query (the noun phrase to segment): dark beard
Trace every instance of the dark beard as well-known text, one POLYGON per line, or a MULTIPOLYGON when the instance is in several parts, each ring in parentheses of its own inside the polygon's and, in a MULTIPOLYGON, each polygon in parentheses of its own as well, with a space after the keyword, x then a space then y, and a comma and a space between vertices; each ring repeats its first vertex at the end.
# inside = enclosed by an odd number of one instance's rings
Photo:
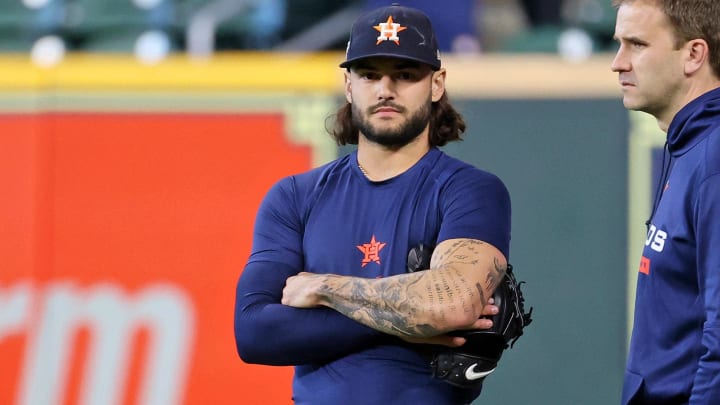
MULTIPOLYGON (((372 126, 366 116, 362 114, 355 104, 352 104, 352 123, 369 141, 386 147, 390 149, 397 150, 405 146, 415 140, 423 131, 427 126, 430 120, 430 108, 431 102, 429 100, 403 124, 399 128, 379 131, 372 126)), ((370 115, 377 108, 384 104, 380 104, 369 108, 367 114, 370 115)), ((399 111, 403 112, 402 108, 391 103, 383 103, 391 105, 399 111)))

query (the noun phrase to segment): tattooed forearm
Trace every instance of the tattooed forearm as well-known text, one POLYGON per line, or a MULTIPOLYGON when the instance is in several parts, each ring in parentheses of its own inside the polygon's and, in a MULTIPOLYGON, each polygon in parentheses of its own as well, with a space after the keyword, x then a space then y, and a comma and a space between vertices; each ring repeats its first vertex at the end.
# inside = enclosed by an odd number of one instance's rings
POLYGON ((497 258, 494 258, 493 262, 493 266, 488 273, 486 281, 486 289, 489 291, 494 291, 497 287, 502 279, 505 275, 507 267, 501 264, 497 258))
POLYGON ((436 250, 431 261, 431 270, 405 274, 379 279, 369 279, 328 275, 318 294, 321 304, 332 308, 354 320, 380 331, 399 336, 429 337, 472 325, 482 313, 484 306, 504 275, 506 266, 502 257, 498 258, 496 249, 480 241, 468 239, 456 239, 442 242, 436 250))
MULTIPOLYGON (((461 239, 454 242, 443 251, 437 253, 432 257, 431 268, 436 268, 441 265, 444 267, 450 267, 459 265, 472 266, 478 266, 482 252, 479 251, 478 247, 486 244, 482 241, 467 239, 461 239)), ((479 302, 482 307, 487 300, 485 290, 476 282, 475 289, 479 295, 479 302)), ((489 288, 494 278, 491 281, 492 274, 488 274, 488 279, 486 282, 487 290, 492 292, 495 287, 489 288)), ((471 298, 473 294, 471 291, 466 291, 471 298)), ((472 305, 474 311, 476 305, 472 305)))
MULTIPOLYGON (((331 277, 320 293, 327 298, 328 306, 361 323, 380 331, 401 336, 434 336, 442 332, 428 324, 418 323, 422 316, 423 308, 428 306, 431 313, 435 313, 435 297, 438 293, 429 285, 417 287, 421 277, 415 274, 410 274, 381 280, 372 280, 360 278, 331 277), (419 294, 415 291, 424 291, 426 294, 419 294), (427 298, 428 302, 422 302, 427 298)), ((438 316, 434 314, 430 317, 438 316)))
POLYGON ((493 266, 487 274, 485 282, 485 290, 480 283, 477 283, 476 286, 478 292, 482 298, 481 302, 486 302, 485 297, 484 291, 488 291, 489 294, 492 294, 500 283, 506 272, 507 267, 501 264, 497 258, 493 258, 493 266))
POLYGON ((481 241, 466 239, 461 239, 456 241, 442 251, 436 252, 435 253, 432 258, 430 267, 431 269, 436 268, 441 265, 446 266, 456 263, 463 264, 469 264, 473 265, 478 263, 480 253, 476 247, 485 244, 481 241))

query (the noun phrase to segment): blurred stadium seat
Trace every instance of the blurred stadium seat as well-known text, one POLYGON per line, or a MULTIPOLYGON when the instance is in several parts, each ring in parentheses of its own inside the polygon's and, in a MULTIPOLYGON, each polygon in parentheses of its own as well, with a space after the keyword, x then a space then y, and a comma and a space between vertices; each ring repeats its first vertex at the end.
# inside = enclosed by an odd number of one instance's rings
POLYGON ((287 0, 214 0, 207 1, 195 8, 194 13, 187 13, 185 38, 187 52, 194 57, 207 57, 215 51, 232 50, 269 50, 283 40, 283 32, 288 22, 289 8, 292 2, 287 0))
POLYGON ((134 53, 140 57, 145 51, 149 61, 161 59, 173 50, 178 49, 175 2, 171 0, 74 0, 69 5, 68 13, 69 15, 66 36, 73 49, 90 52, 111 52, 134 53))
POLYGON ((350 25, 359 13, 359 0, 214 0, 206 2, 188 18, 186 36, 186 49, 192 57, 206 57, 216 50, 255 49, 290 51, 344 50, 350 25))
MULTIPOLYGON (((286 44, 297 44, 299 38, 305 37, 307 33, 313 31, 315 27, 321 27, 325 26, 329 29, 325 33, 327 43, 319 44, 308 43, 305 47, 295 45, 295 49, 303 48, 307 50, 334 49, 345 51, 351 24, 362 11, 361 7, 363 2, 359 0, 346 0, 342 1, 332 0, 288 0, 287 12, 288 16, 283 32, 283 37, 286 44), (341 30, 332 22, 344 21, 344 26, 341 30), (332 23, 327 27, 328 22, 332 23)), ((393 2, 388 0, 388 4, 393 2)))
POLYGON ((616 14, 610 0, 564 0, 560 21, 543 24, 530 24, 525 28, 505 38, 498 50, 502 52, 535 53, 559 53, 564 56, 576 54, 580 60, 592 53, 606 51, 614 46, 613 36, 616 14))
POLYGON ((61 33, 65 15, 64 0, 0 0, 0 51, 7 52, 28 52, 39 38, 50 35, 57 35, 61 33))
POLYGON ((592 36, 596 43, 598 51, 614 50, 615 43, 613 37, 615 25, 616 11, 609 0, 567 0, 565 5, 564 16, 568 24, 585 30, 592 36))

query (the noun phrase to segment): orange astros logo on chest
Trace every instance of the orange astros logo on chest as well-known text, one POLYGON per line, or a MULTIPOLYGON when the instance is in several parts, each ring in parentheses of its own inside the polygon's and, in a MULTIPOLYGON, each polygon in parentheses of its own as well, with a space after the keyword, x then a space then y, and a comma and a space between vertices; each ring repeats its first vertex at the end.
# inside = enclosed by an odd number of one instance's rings
POLYGON ((373 234, 370 241, 371 242, 356 246, 364 255, 362 262, 362 267, 365 267, 368 263, 373 262, 379 264, 381 263, 379 253, 385 246, 387 244, 382 242, 377 242, 373 234))

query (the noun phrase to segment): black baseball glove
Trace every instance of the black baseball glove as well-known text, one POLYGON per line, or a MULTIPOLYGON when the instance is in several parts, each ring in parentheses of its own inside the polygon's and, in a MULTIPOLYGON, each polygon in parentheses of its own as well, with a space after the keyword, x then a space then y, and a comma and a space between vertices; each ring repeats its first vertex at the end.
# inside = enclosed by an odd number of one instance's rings
MULTIPOLYGON (((485 377, 494 371, 505 349, 512 347, 518 338, 523 335, 524 328, 531 323, 532 308, 525 314, 524 299, 520 286, 523 282, 517 282, 513 273, 513 267, 508 263, 506 275, 493 293, 494 303, 499 309, 499 313, 489 317, 493 322, 493 327, 486 330, 458 330, 449 334, 466 338, 466 342, 463 346, 456 348, 442 348, 432 354, 431 365, 434 376, 458 387, 477 389, 481 388, 485 377)), ((432 252, 431 248, 422 244, 411 249, 408 255, 408 271, 413 272, 428 269, 432 252)))

